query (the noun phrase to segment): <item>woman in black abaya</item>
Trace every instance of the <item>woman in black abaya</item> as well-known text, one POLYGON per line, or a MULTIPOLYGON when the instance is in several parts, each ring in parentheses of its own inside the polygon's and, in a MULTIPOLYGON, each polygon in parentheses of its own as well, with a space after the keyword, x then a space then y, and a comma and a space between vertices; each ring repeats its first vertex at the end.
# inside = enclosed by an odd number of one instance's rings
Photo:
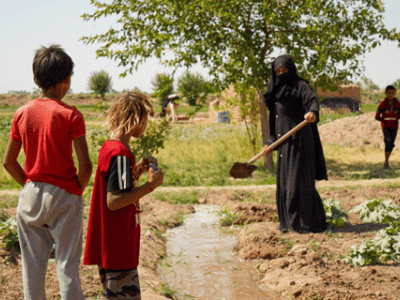
POLYGON ((268 88, 264 95, 264 99, 270 113, 270 139, 265 146, 266 153, 272 152, 267 147, 305 119, 311 122, 294 134, 278 146, 277 175, 277 190, 276 197, 280 224, 278 228, 282 231, 293 230, 300 233, 317 232, 322 232, 328 229, 323 204, 315 186, 315 180, 327 179, 327 175, 324 157, 317 126, 319 119, 319 105, 317 99, 308 82, 297 75, 295 63, 289 55, 283 55, 276 58, 272 63, 272 70, 268 88))

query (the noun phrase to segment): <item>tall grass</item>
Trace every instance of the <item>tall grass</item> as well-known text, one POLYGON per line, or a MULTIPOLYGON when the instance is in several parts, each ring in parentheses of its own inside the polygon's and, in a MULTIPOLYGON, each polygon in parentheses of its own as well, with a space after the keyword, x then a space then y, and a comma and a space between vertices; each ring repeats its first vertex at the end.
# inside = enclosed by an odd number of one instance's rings
MULTIPOLYGON (((275 176, 274 172, 268 172, 262 167, 263 163, 261 158, 256 164, 259 168, 253 174, 253 178, 249 179, 237 180, 232 179, 229 175, 229 171, 235 162, 245 162, 250 159, 253 155, 251 148, 246 139, 244 127, 239 125, 219 124, 214 124, 210 125, 177 125, 173 127, 170 139, 166 141, 165 146, 157 155, 159 163, 165 174, 163 186, 214 186, 237 185, 260 184, 270 184, 275 183, 275 176)), ((261 144, 258 149, 262 150, 261 144)))

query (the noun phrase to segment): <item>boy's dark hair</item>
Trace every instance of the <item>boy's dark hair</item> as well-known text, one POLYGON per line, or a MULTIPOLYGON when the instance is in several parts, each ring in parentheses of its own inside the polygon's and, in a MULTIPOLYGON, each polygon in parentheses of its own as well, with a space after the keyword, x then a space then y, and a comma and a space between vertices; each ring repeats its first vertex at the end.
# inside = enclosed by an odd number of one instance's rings
POLYGON ((388 85, 385 90, 386 93, 388 90, 392 90, 396 91, 396 88, 392 85, 388 85))
POLYGON ((34 78, 36 84, 42 89, 47 90, 68 78, 73 72, 74 64, 70 56, 64 52, 64 50, 58 45, 52 45, 47 48, 43 46, 36 51, 32 66, 33 70, 34 78))

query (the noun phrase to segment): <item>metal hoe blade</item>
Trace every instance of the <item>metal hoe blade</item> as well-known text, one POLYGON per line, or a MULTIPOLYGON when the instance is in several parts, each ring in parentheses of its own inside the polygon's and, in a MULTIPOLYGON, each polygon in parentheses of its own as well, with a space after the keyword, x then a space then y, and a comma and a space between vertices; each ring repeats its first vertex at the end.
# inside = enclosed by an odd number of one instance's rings
POLYGON ((257 167, 251 164, 244 163, 240 163, 236 162, 231 169, 229 173, 231 177, 236 178, 246 178, 250 176, 251 176, 252 172, 257 169, 257 167))

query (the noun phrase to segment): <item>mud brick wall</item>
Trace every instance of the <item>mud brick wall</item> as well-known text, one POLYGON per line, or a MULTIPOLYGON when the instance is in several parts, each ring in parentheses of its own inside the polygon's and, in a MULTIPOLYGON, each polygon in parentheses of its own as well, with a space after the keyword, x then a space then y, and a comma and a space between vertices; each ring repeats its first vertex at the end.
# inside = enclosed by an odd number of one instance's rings
POLYGON ((228 89, 227 89, 221 93, 221 97, 217 99, 210 103, 209 108, 209 117, 213 120, 217 121, 217 113, 229 110, 229 117, 232 123, 233 122, 239 122, 243 121, 241 117, 240 116, 240 109, 238 106, 233 108, 225 109, 224 110, 224 106, 226 106, 226 102, 225 99, 229 97, 233 97, 237 95, 235 93, 233 84, 231 84, 228 89))
POLYGON ((346 98, 346 97, 350 98, 354 100, 361 101, 360 90, 359 86, 355 84, 350 84, 346 85, 341 85, 338 91, 329 91, 331 90, 324 91, 319 87, 317 87, 316 93, 318 97, 333 98, 346 98))

